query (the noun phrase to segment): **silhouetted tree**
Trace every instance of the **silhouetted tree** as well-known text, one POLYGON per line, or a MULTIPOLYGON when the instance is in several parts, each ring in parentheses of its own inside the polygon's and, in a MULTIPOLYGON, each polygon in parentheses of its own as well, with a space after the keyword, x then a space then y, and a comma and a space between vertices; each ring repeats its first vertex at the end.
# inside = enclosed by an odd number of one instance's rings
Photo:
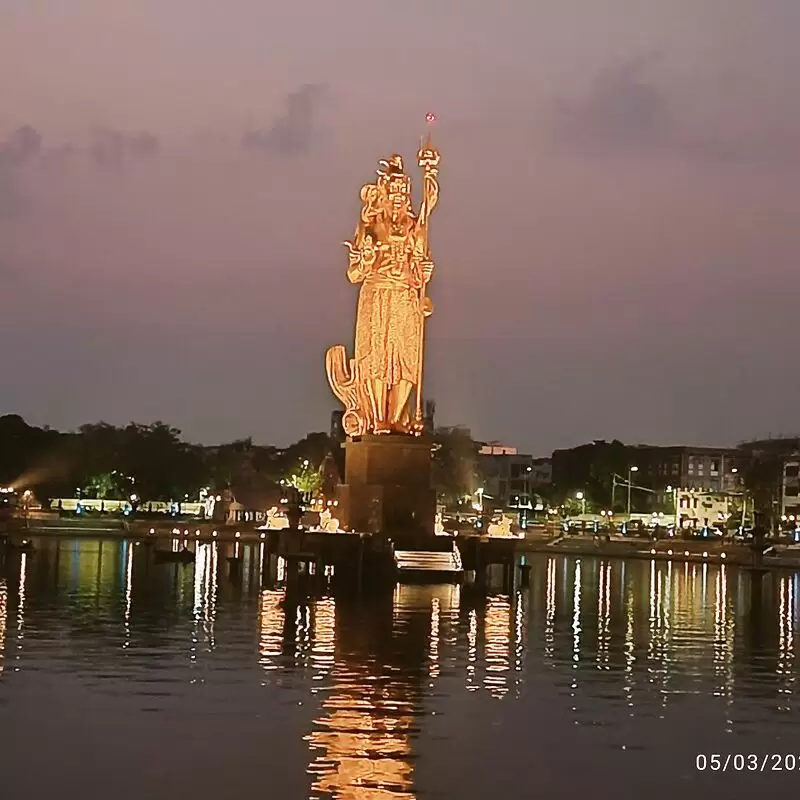
POLYGON ((783 464, 783 453, 764 452, 753 455, 745 466, 743 476, 746 492, 752 504, 753 512, 761 517, 765 526, 771 531, 777 525, 777 511, 781 488, 783 464))
POLYGON ((286 479, 295 471, 297 464, 307 460, 314 470, 318 470, 324 459, 332 447, 332 441, 327 433, 314 432, 286 448, 278 458, 277 462, 281 478, 286 479))
POLYGON ((473 440, 468 429, 461 427, 438 427, 433 436, 435 445, 432 468, 433 484, 440 501, 449 506, 457 506, 465 497, 473 495, 479 485, 479 478, 477 457, 479 444, 473 440))

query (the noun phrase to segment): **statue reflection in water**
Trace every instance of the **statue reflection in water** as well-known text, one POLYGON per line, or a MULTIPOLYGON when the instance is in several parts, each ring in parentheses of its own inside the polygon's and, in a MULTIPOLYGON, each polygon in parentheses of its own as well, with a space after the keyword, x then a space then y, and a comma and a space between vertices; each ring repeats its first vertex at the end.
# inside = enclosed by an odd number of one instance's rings
POLYGON ((324 796, 349 800, 414 797, 412 742, 418 733, 427 681, 438 673, 440 628, 442 617, 458 611, 458 589, 454 587, 428 587, 398 586, 392 597, 374 605, 370 610, 344 605, 337 609, 337 632, 333 667, 328 677, 329 693, 321 704, 322 714, 315 722, 315 729, 307 738, 315 756, 308 767, 312 782, 311 797, 324 796))
POLYGON ((271 672, 285 666, 289 657, 311 671, 323 698, 312 732, 306 737, 313 755, 308 770, 311 781, 310 796, 350 800, 414 798, 413 742, 419 731, 427 683, 438 675, 443 646, 454 640, 458 622, 459 588, 451 586, 398 586, 393 595, 371 598, 369 604, 325 598, 308 605, 287 603, 282 591, 267 589, 261 595, 260 663, 267 683, 271 672))

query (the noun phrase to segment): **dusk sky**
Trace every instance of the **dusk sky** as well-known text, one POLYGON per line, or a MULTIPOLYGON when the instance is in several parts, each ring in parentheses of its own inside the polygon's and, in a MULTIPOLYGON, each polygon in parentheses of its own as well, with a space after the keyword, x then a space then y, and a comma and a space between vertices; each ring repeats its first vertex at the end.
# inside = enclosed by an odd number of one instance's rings
POLYGON ((0 0, 0 332, 3 344, 0 411, 67 430, 86 422, 168 421, 194 441, 211 444, 242 437, 282 445, 327 426, 336 402, 325 380, 323 353, 333 343, 351 347, 357 290, 346 282, 344 239, 351 237, 358 218, 360 185, 373 178, 378 159, 398 151, 412 167, 426 111, 440 117, 434 135, 442 154, 442 198, 432 221, 431 242, 437 267, 430 290, 436 309, 427 326, 426 394, 437 402, 437 424, 467 424, 477 438, 502 441, 538 456, 597 438, 660 444, 727 445, 749 438, 800 430, 800 378, 796 352, 800 287, 800 6, 799 0, 300 0, 284 3, 267 0, 0 0))

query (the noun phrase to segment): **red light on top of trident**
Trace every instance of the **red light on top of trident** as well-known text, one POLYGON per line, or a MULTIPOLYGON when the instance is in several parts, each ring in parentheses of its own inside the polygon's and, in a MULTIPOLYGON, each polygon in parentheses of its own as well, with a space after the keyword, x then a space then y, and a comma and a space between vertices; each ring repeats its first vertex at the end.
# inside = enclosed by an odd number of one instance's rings
MULTIPOLYGON (((434 125, 437 121, 436 115, 432 112, 428 112, 425 116, 425 120, 427 125, 427 130, 425 136, 420 138, 420 154, 424 148, 431 148, 431 132, 434 125)), ((423 162, 420 160, 420 166, 423 166, 423 162)))

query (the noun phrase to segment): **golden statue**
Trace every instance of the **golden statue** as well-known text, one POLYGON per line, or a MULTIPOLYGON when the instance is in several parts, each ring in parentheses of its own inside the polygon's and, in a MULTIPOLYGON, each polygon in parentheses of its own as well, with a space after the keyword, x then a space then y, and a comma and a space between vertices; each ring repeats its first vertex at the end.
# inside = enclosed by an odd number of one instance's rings
POLYGON ((422 390, 424 319, 434 310, 425 290, 434 269, 428 246, 428 222, 439 196, 438 167, 440 156, 428 136, 418 151, 418 163, 423 171, 423 196, 419 212, 414 214, 411 199, 411 178, 405 173, 402 158, 397 155, 381 162, 376 182, 362 187, 360 220, 353 240, 344 243, 349 249, 348 281, 361 284, 356 321, 354 359, 348 359, 344 345, 334 345, 326 352, 326 372, 333 392, 345 406, 342 424, 345 433, 350 437, 370 433, 409 433, 420 436, 423 428, 422 390), (411 413, 412 391, 415 395, 415 413, 411 413))

